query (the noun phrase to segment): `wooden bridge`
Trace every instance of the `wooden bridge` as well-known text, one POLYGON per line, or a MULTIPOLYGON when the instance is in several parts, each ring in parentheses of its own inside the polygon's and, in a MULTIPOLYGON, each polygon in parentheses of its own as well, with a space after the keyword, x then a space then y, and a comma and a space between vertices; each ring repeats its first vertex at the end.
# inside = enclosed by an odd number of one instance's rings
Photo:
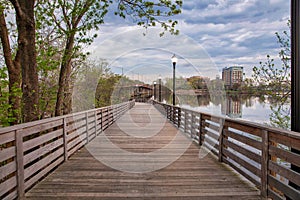
POLYGON ((289 185, 300 185, 300 174, 290 169, 290 165, 300 167, 300 155, 290 152, 291 148, 300 150, 300 136, 296 133, 275 129, 252 123, 234 120, 197 112, 155 102, 148 104, 130 102, 60 117, 43 120, 0 129, 0 199, 7 199, 23 198, 28 199, 168 199, 259 199, 263 198, 282 199, 300 199, 300 192, 289 185))

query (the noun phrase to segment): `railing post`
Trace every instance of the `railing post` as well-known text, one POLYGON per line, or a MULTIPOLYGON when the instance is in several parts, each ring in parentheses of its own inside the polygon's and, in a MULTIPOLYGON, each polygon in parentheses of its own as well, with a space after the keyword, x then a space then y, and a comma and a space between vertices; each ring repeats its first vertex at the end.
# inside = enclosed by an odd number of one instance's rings
POLYGON ((200 112, 199 121, 199 135, 198 139, 199 137, 199 142, 198 142, 201 147, 202 144, 202 140, 203 136, 202 129, 202 124, 203 118, 202 120, 202 115, 200 112))
POLYGON ((261 169, 261 195, 262 197, 267 198, 268 196, 268 171, 269 153, 268 154, 269 147, 269 142, 268 131, 264 130, 262 130, 262 152, 261 169))
POLYGON ((112 106, 109 106, 108 109, 108 128, 113 122, 113 114, 112 116, 113 111, 112 106))
POLYGON ((16 156, 17 174, 17 190, 19 198, 20 199, 24 198, 25 194, 24 179, 24 162, 23 143, 23 134, 22 129, 15 131, 16 149, 16 156))
POLYGON ((186 134, 187 130, 187 110, 184 110, 184 119, 185 117, 184 124, 184 131, 186 134))
POLYGON ((177 124, 178 128, 180 128, 181 122, 181 109, 179 106, 177 109, 177 124))
POLYGON ((172 123, 173 123, 173 107, 171 106, 168 107, 169 111, 168 109, 169 113, 169 118, 172 123))
POLYGON ((191 119, 191 130, 190 137, 193 138, 194 138, 194 133, 193 132, 194 126, 193 126, 195 118, 194 112, 191 112, 191 116, 192 114, 191 119))
POLYGON ((103 130, 103 111, 102 113, 103 109, 101 107, 100 112, 100 131, 102 134, 103 130))
POLYGON ((225 130, 228 130, 228 128, 229 127, 225 126, 225 119, 220 118, 219 123, 220 128, 219 129, 219 154, 218 158, 219 156, 219 162, 223 162, 223 155, 224 143, 225 133, 224 135, 225 130))
POLYGON ((168 115, 169 111, 168 108, 166 105, 163 105, 163 107, 166 112, 166 118, 169 119, 169 113, 168 115))
POLYGON ((89 131, 88 124, 88 112, 85 113, 86 121, 86 137, 87 141, 86 144, 90 143, 89 142, 89 133, 88 129, 89 131))
POLYGON ((172 122, 174 126, 175 124, 175 106, 172 106, 172 114, 171 112, 172 118, 172 122))
POLYGON ((95 136, 99 135, 97 133, 97 110, 94 111, 95 127, 95 136))
POLYGON ((223 146, 224 126, 223 121, 221 118, 219 121, 220 130, 219 131, 219 136, 218 140, 219 144, 219 151, 218 158, 219 162, 223 162, 223 146))
POLYGON ((68 159, 68 154, 67 143, 68 145, 67 136, 67 124, 65 116, 63 119, 63 135, 64 151, 64 161, 67 161, 68 159))

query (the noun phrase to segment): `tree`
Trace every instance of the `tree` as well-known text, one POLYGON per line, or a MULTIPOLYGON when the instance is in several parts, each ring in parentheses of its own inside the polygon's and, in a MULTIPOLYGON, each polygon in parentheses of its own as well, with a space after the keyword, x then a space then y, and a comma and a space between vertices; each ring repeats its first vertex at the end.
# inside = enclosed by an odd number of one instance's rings
MULTIPOLYGON (((95 102, 95 97, 97 97, 97 88, 99 80, 103 79, 105 77, 112 75, 111 71, 108 67, 108 62, 102 59, 98 60, 90 60, 88 59, 80 64, 80 67, 77 73, 76 81, 74 85, 72 109, 77 112, 77 111, 81 111, 91 109, 97 107, 97 102, 95 102)), ((110 85, 104 85, 110 87, 112 86, 110 85)), ((101 93, 104 91, 100 91, 101 93)))
POLYGON ((207 81, 209 80, 202 77, 197 76, 193 76, 193 77, 188 78, 188 82, 192 87, 194 89, 207 89, 207 85, 206 81, 207 81))
MULTIPOLYGON (((291 91, 291 82, 290 61, 291 57, 290 46, 290 37, 289 32, 285 31, 281 34, 275 32, 279 44, 281 48, 279 54, 279 58, 282 64, 283 65, 279 66, 275 65, 274 59, 267 55, 267 61, 261 62, 259 67, 254 66, 253 71, 253 79, 262 86, 260 83, 264 83, 264 90, 276 103, 270 107, 273 113, 270 116, 271 125, 282 128, 289 129, 290 127, 289 123, 290 119, 290 107, 285 106, 289 99, 291 91)), ((288 26, 290 30, 290 22, 288 22, 288 26)))
POLYGON ((9 93, 8 88, 7 90, 9 84, 8 82, 6 68, 0 67, 0 127, 5 126, 9 126, 13 121, 14 123, 15 119, 11 111, 12 111, 11 106, 9 103, 9 93))
POLYGON ((95 96, 96 106, 97 107, 102 107, 111 105, 112 97, 115 85, 116 85, 121 78, 121 76, 119 75, 111 74, 106 75, 108 76, 104 76, 100 77, 98 83, 95 96))
POLYGON ((258 91, 255 88, 255 87, 254 83, 255 84, 254 80, 250 78, 246 78, 243 82, 241 86, 241 91, 243 91, 243 93, 250 94, 254 94, 256 93, 257 95, 258 91))
MULTIPOLYGON (((56 34, 61 35, 65 42, 61 63, 55 114, 59 115, 68 113, 72 110, 65 108, 64 103, 71 106, 70 97, 71 92, 70 80, 72 60, 83 55, 80 51, 84 45, 90 45, 97 35, 91 35, 89 34, 91 30, 97 30, 100 25, 104 23, 104 18, 108 11, 109 6, 114 2, 111 0, 76 0, 72 1, 62 0, 57 0, 55 1, 43 1, 40 8, 43 14, 45 12, 45 21, 48 21, 50 26, 55 26, 57 30, 56 34)), ((168 17, 180 13, 180 8, 182 5, 182 1, 176 1, 173 3, 170 1, 161 0, 156 3, 151 1, 131 0, 117 0, 118 10, 114 13, 124 18, 129 15, 135 18, 137 22, 137 24, 145 27, 154 26, 158 23, 163 27, 165 31, 169 30, 172 34, 178 34, 174 27, 178 22, 170 20, 166 22, 162 21, 163 17, 168 17)))
POLYGON ((39 79, 39 119, 55 116, 55 110, 56 98, 58 86, 58 81, 60 65, 61 57, 63 50, 63 46, 64 42, 61 36, 55 34, 56 30, 55 27, 49 25, 45 20, 44 13, 41 12, 41 4, 37 4, 35 9, 36 31, 36 38, 37 60, 37 64, 39 79))
POLYGON ((224 91, 224 81, 223 83, 222 79, 216 79, 209 81, 207 85, 209 91, 212 92, 217 92, 221 93, 219 92, 224 91))
MULTIPOLYGON (((64 0, 41 0, 37 1, 31 0, 1 0, 0 15, 0 30, 1 42, 6 65, 8 69, 9 85, 10 90, 19 89, 22 91, 22 101, 20 96, 14 97, 10 91, 9 102, 13 109, 22 108, 22 117, 24 122, 31 121, 43 116, 43 114, 39 114, 39 108, 45 111, 45 107, 53 98, 47 100, 44 98, 46 93, 39 92, 39 78, 38 73, 40 73, 40 79, 44 84, 49 79, 43 79, 47 74, 43 67, 45 66, 40 58, 45 58, 49 61, 54 58, 54 55, 46 55, 52 51, 48 48, 42 49, 43 45, 54 45, 46 42, 41 44, 39 28, 43 23, 51 29, 51 39, 56 38, 63 46, 61 55, 57 57, 60 64, 60 71, 56 99, 55 114, 59 115, 71 112, 72 79, 73 71, 77 68, 76 63, 80 62, 85 59, 87 54, 82 53, 84 46, 92 43, 96 35, 90 34, 92 30, 98 29, 100 24, 104 23, 104 17, 107 13, 109 7, 114 2, 111 0, 74 0, 70 1, 64 0), (17 28, 17 38, 16 49, 11 46, 9 38, 9 32, 6 25, 5 16, 5 11, 9 10, 11 6, 15 12, 17 28), (36 44, 36 32, 38 42, 36 44), (39 102, 39 97, 43 98, 39 102), (38 48, 39 53, 35 52, 38 48), (37 104, 40 102, 43 106, 37 104)), ((175 27, 177 22, 170 19, 173 15, 179 14, 181 11, 182 1, 176 0, 175 2, 162 0, 155 1, 131 0, 117 0, 117 9, 115 14, 124 18, 129 16, 133 18, 137 24, 146 28, 160 24, 164 31, 169 31, 174 34, 179 34, 175 27)), ((16 115, 15 124, 22 120, 16 115)), ((45 89, 40 84, 40 89, 45 89)))
MULTIPOLYGON (((6 65, 8 69, 10 95, 9 100, 13 110, 16 110, 22 107, 22 117, 24 122, 32 121, 38 119, 38 78, 36 60, 35 37, 34 1, 35 0, 9 0, 13 7, 15 12, 18 33, 17 38, 17 45, 15 54, 13 54, 11 50, 12 48, 10 43, 8 31, 5 18, 5 9, 9 8, 8 1, 3 0, 1 1, 0 16, 0 36, 6 65), (16 89, 22 89, 22 106, 21 105, 21 100, 20 96, 14 96, 12 90, 16 89)), ((14 123, 18 123, 20 120, 18 115, 14 113, 15 119, 14 123)))

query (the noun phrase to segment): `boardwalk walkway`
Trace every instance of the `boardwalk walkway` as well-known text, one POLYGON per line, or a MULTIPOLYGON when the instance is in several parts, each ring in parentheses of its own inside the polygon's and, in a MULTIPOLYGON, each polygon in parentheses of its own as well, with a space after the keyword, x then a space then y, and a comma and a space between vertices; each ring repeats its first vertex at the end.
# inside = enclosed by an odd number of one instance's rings
POLYGON ((26 195, 26 199, 129 199, 251 199, 260 199, 259 191, 241 178, 230 168, 219 162, 210 154, 199 160, 199 146, 192 142, 167 121, 152 105, 136 103, 135 107, 128 112, 93 141, 74 155, 41 182, 33 187, 26 195))

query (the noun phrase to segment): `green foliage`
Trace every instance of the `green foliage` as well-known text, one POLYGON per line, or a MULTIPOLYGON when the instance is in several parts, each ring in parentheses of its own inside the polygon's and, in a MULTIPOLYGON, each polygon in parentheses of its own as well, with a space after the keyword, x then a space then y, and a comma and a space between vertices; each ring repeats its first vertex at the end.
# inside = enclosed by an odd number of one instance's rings
MULTIPOLYGON (((285 64, 283 64, 280 68, 279 66, 275 66, 274 61, 268 54, 267 56, 267 61, 265 62, 260 62, 260 66, 258 67, 255 66, 253 69, 253 77, 255 81, 259 83, 263 83, 263 86, 265 86, 265 91, 270 95, 274 95, 272 94, 279 95, 279 94, 288 95, 290 92, 291 85, 290 80, 291 76, 290 71, 290 66, 285 64)), ((282 62, 286 62, 285 58, 282 62)))
MULTIPOLYGON (((87 58, 89 53, 82 51, 86 46, 91 44, 98 35, 92 32, 99 29, 100 25, 104 23, 104 19, 110 6, 115 2, 118 4, 117 9, 115 14, 124 18, 130 16, 137 24, 146 28, 152 26, 160 25, 164 30, 161 35, 166 31, 170 31, 174 35, 180 33, 175 28, 177 21, 173 21, 170 17, 181 13, 182 1, 178 0, 174 1, 166 0, 151 1, 137 0, 74 0, 70 1, 64 0, 38 0, 35 6, 36 44, 38 74, 39 76, 39 106, 39 118, 43 118, 52 116, 54 111, 58 86, 59 73, 60 67, 63 62, 70 63, 72 72, 68 73, 68 78, 82 75, 80 69, 87 58), (72 47, 68 50, 68 45, 72 47)), ((7 125, 13 120, 12 116, 12 112, 21 112, 12 110, 8 100, 10 95, 21 96, 21 91, 12 88, 12 94, 8 93, 8 80, 6 71, 1 69, 0 97, 1 105, 0 113, 1 125, 7 125)), ((16 23, 12 19, 7 22, 10 35, 10 39, 12 42, 11 49, 14 57, 17 49, 17 36, 16 23)), ((111 87, 121 78, 106 71, 104 79, 98 80, 111 87)), ((0 12, 5 11, 4 15, 13 11, 10 1, 4 0, 0 0, 0 12)), ((107 100, 103 100, 101 104, 107 104, 107 100)), ((132 83, 123 77, 126 83, 132 83)))
POLYGON ((100 77, 98 83, 96 91, 95 100, 96 98, 96 107, 102 107, 111 105, 111 102, 114 89, 115 85, 117 84, 121 77, 120 75, 110 74, 108 76, 104 76, 100 77))
POLYGON ((110 103, 113 104, 117 104, 131 100, 136 97, 138 98, 143 96, 138 90, 136 87, 136 85, 143 85, 144 83, 138 80, 132 80, 125 76, 121 76, 120 78, 115 84, 113 88, 113 91, 110 98, 110 103))
MULTIPOLYGON (((187 78, 180 77, 176 77, 175 80, 175 89, 178 90, 191 90, 193 89, 189 82, 185 79, 187 78)), ((171 90, 173 90, 173 78, 168 78, 164 79, 166 80, 165 86, 171 90)))
POLYGON ((242 87, 241 85, 241 90, 248 94, 256 94, 257 92, 256 87, 255 89, 255 84, 254 80, 250 78, 246 78, 243 82, 242 87))
POLYGON ((216 79, 209 81, 209 83, 207 85, 209 91, 212 92, 212 91, 216 92, 220 92, 225 90, 224 88, 224 84, 222 80, 220 79, 216 79))
POLYGON ((7 10, 11 8, 12 6, 9 1, 5 0, 0 0, 0 14, 5 10, 7 10))
POLYGON ((13 88, 10 94, 8 86, 9 84, 7 73, 7 68, 5 67, 1 67, 0 70, 0 127, 3 126, 8 126, 12 123, 15 122, 16 118, 13 116, 19 115, 20 117, 21 110, 20 108, 16 110, 14 110, 12 109, 12 105, 9 101, 9 99, 10 95, 19 96, 21 96, 21 92, 19 89, 13 88))
MULTIPOLYGON (((279 54, 279 58, 281 62, 281 66, 275 65, 274 59, 267 55, 267 60, 264 62, 260 62, 260 66, 255 66, 253 69, 253 79, 266 94, 274 101, 274 105, 271 107, 272 113, 270 116, 271 125, 276 127, 280 127, 286 129, 290 129, 290 109, 286 107, 287 102, 289 99, 291 91, 291 82, 290 59, 290 37, 289 32, 285 31, 281 34, 275 32, 279 44, 281 48, 279 54)), ((290 29, 290 22, 288 22, 288 26, 290 29)))
POLYGON ((9 110, 11 107, 11 106, 8 101, 9 96, 8 87, 8 83, 6 71, 6 68, 0 68, 0 126, 8 126, 11 120, 13 121, 14 119, 9 117, 9 110))
POLYGON ((56 94, 58 87, 59 68, 63 50, 64 41, 61 36, 55 35, 56 27, 52 26, 47 20, 44 13, 41 10, 43 5, 39 4, 36 7, 35 17, 36 21, 36 38, 37 60, 37 65, 39 77, 39 118, 41 119, 54 116, 54 111, 56 100, 56 94))
POLYGON ((162 27, 164 31, 160 35, 164 35, 164 32, 168 31, 172 34, 178 35, 180 30, 176 30, 175 27, 178 23, 176 20, 172 20, 170 17, 181 13, 181 8, 184 1, 178 0, 174 1, 168 0, 148 1, 142 0, 118 0, 118 9, 114 14, 126 19, 126 16, 131 16, 138 25, 147 28, 152 26, 156 26, 158 23, 162 27), (163 19, 167 18, 167 20, 163 19))
MULTIPOLYGON (((104 17, 107 13, 107 10, 112 1, 94 0, 82 0, 70 1, 60 0, 52 1, 42 0, 38 5, 37 9, 37 13, 39 13, 39 22, 36 24, 40 27, 51 29, 52 31, 50 40, 54 38, 61 40, 63 45, 65 42, 67 45, 73 43, 71 40, 75 40, 73 45, 72 54, 72 58, 77 58, 81 59, 86 58, 86 54, 81 51, 85 45, 90 45, 97 36, 97 34, 91 34, 92 30, 99 30, 99 25, 104 23, 104 17)), ((65 51, 64 54, 68 54, 65 51)))
POLYGON ((270 107, 272 111, 272 112, 270 115, 270 121, 272 126, 275 127, 281 128, 289 130, 291 129, 291 124, 290 122, 291 118, 290 114, 291 112, 290 107, 285 104, 280 103, 280 104, 275 106, 273 105, 270 107))
MULTIPOLYGON (((286 96, 290 94, 291 88, 291 83, 290 60, 290 36, 286 30, 281 34, 275 33, 279 44, 281 48, 279 54, 279 58, 282 63, 281 67, 277 65, 275 67, 274 59, 267 55, 267 61, 260 63, 260 67, 254 66, 253 71, 253 78, 258 84, 263 83, 264 86, 269 95, 273 95, 275 90, 275 95, 279 95, 278 94, 286 96)), ((290 22, 288 22, 288 26, 290 30, 290 22)))
POLYGON ((188 83, 190 84, 193 89, 207 89, 207 85, 206 81, 203 77, 199 77, 195 76, 193 77, 192 77, 188 79, 188 83))
POLYGON ((98 84, 99 79, 101 79, 105 77, 109 77, 113 75, 109 69, 107 61, 101 59, 96 61, 88 60, 81 63, 79 68, 76 74, 76 80, 74 88, 73 99, 73 110, 74 112, 86 110, 90 109, 95 108, 96 104, 95 102, 95 98, 97 95, 97 91, 96 91, 98 84))

